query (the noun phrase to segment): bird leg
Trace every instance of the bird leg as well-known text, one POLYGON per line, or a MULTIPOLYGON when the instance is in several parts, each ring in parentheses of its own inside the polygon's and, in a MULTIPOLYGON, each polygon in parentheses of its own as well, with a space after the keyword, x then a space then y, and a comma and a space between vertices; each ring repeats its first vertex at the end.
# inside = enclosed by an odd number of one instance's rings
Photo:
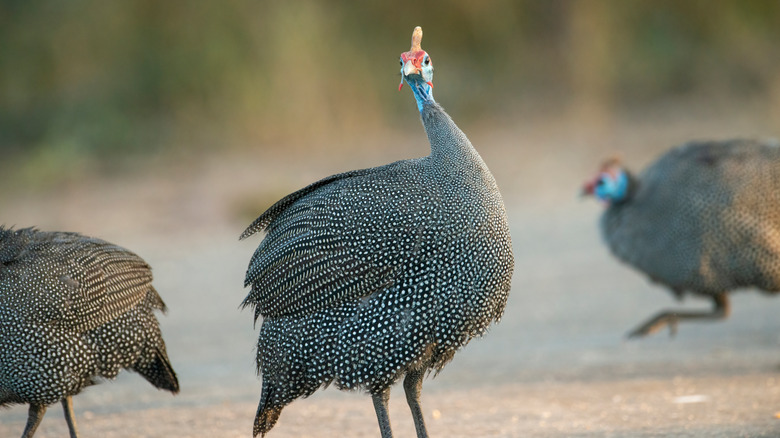
POLYGON ((41 404, 31 403, 29 407, 28 414, 28 419, 26 425, 21 438, 32 438, 35 432, 43 418, 47 409, 46 405, 41 404))
POLYGON ((671 336, 676 335, 677 325, 680 321, 687 320, 718 320, 725 319, 730 314, 730 307, 729 300, 725 292, 713 295, 713 300, 714 306, 711 312, 689 312, 672 310, 662 311, 652 318, 628 334, 629 338, 643 337, 653 333, 659 330, 665 326, 669 327, 671 336))
POLYGON ((389 419, 388 408, 390 392, 390 386, 377 393, 372 393, 372 398, 378 421, 381 435, 381 438, 392 438, 392 432, 389 419))
POLYGON ((407 373, 403 383, 404 388, 406 395, 407 402, 410 408, 414 422, 417 435, 418 438, 427 438, 428 436, 420 403, 420 397, 425 370, 422 368, 407 373))
POLYGON ((69 430, 70 434, 70 438, 79 438, 78 430, 77 430, 75 418, 73 410, 72 396, 68 396, 61 400, 65 417, 69 430))

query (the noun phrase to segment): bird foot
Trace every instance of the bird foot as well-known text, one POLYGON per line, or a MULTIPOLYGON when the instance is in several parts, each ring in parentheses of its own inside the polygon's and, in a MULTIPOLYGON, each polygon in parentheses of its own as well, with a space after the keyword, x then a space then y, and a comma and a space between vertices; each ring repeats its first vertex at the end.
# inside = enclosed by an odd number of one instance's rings
POLYGON ((627 336, 629 339, 640 338, 647 336, 660 330, 666 326, 669 328, 670 337, 674 337, 677 333, 678 321, 676 314, 672 313, 662 313, 657 315, 630 332, 627 336))

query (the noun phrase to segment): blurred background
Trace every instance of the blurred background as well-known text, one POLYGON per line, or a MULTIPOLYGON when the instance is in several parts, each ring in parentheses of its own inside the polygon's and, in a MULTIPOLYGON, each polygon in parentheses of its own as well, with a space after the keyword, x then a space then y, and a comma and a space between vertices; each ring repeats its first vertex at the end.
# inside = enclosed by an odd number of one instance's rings
POLYGON ((333 148, 365 148, 364 139, 404 129, 415 116, 408 98, 396 93, 398 54, 406 49, 409 30, 417 24, 425 29, 424 45, 436 63, 436 96, 461 124, 486 124, 497 129, 513 128, 521 117, 580 118, 604 131, 618 114, 681 106, 697 108, 692 115, 717 115, 717 107, 752 108, 766 120, 780 120, 780 26, 780 3, 773 1, 552 1, 522 0, 479 2, 460 0, 413 2, 222 1, 159 2, 155 0, 40 2, 6 0, 0 3, 0 143, 5 178, 36 185, 71 179, 80 174, 137 167, 163 155, 179 157, 226 149, 333 148))
MULTIPOLYGON (((673 306, 708 308, 710 303, 694 299, 678 304, 667 293, 609 255, 596 228, 602 205, 577 196, 582 183, 593 176, 603 158, 616 154, 637 171, 668 148, 690 140, 780 136, 780 2, 769 0, 562 0, 337 2, 299 1, 41 1, 0 1, 0 225, 83 232, 131 248, 154 266, 155 284, 171 310, 160 321, 183 391, 174 399, 127 373, 74 398, 81 429, 89 436, 247 436, 260 391, 253 363, 257 331, 249 311, 240 312, 245 267, 260 238, 237 242, 245 226, 280 197, 330 174, 428 154, 429 149, 410 90, 398 92, 400 52, 408 50, 413 26, 424 28, 423 44, 436 66, 434 94, 478 149, 498 181, 509 213, 517 267, 505 317, 484 339, 474 341, 432 382, 427 380, 425 410, 434 436, 555 436, 777 436, 780 350, 780 301, 755 293, 734 295, 731 319, 721 323, 684 325, 672 341, 663 333, 638 342, 624 342, 624 334, 655 312, 673 306), (703 395, 705 402, 680 405, 675 396, 703 395), (504 391, 505 403, 488 399, 504 391), (692 435, 679 434, 681 426, 694 430, 692 435)), ((338 421, 374 436, 376 425, 369 399, 330 390, 293 404, 283 415, 272 436, 339 436, 338 421)), ((19 406, 0 413, 0 436, 14 436, 23 428, 27 409, 19 406)), ((410 436, 413 429, 399 388, 393 394, 392 421, 410 436)), ((65 425, 53 407, 38 436, 63 436, 65 425)))

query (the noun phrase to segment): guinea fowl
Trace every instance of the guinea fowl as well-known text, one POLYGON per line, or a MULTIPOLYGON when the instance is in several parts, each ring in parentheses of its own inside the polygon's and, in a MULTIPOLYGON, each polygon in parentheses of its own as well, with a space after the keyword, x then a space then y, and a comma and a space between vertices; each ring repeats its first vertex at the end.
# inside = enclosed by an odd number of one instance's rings
POLYGON ((17 230, 0 227, 0 406, 12 404, 30 404, 28 418, 22 437, 32 437, 50 404, 61 401, 71 438, 78 436, 71 398, 86 387, 98 383, 98 378, 113 379, 122 368, 137 372, 156 387, 176 393, 180 390, 177 377, 169 361, 154 310, 165 311, 165 305, 153 287, 150 267, 138 256, 127 250, 102 240, 65 232, 44 232, 29 228, 17 230))
POLYGON ((718 142, 692 142, 671 150, 651 165, 637 179, 616 160, 606 162, 595 179, 585 185, 583 193, 592 195, 606 203, 607 207, 601 218, 602 234, 614 255, 648 275, 651 280, 666 285, 679 300, 687 293, 710 298, 714 304, 712 311, 695 312, 675 310, 664 310, 628 334, 631 338, 645 336, 667 326, 674 335, 678 321, 725 319, 729 313, 728 293, 736 289, 753 287, 768 293, 780 292, 780 151, 780 143, 746 140, 731 140, 718 142))
POLYGON ((439 372, 470 339, 484 334, 491 323, 500 319, 507 300, 514 264, 509 230, 503 202, 493 177, 467 138, 432 97, 432 60, 420 46, 423 31, 418 26, 413 33, 411 51, 401 54, 402 78, 412 89, 431 148, 430 156, 329 176, 287 196, 269 208, 242 233, 242 239, 264 229, 268 233, 250 260, 245 282, 252 289, 242 304, 255 308, 255 320, 262 316, 257 351, 257 368, 262 377, 262 393, 252 433, 265 435, 275 424, 283 408, 297 398, 307 396, 332 383, 342 390, 364 390, 371 394, 382 437, 392 437, 387 406, 391 387, 401 376, 418 437, 428 436, 419 402, 423 378, 431 371, 439 372))

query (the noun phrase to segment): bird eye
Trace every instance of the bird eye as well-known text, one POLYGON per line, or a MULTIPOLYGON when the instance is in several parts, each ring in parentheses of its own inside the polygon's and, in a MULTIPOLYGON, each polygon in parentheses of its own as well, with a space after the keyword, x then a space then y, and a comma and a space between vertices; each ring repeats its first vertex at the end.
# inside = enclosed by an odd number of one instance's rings
POLYGON ((404 65, 403 58, 400 58, 400 65, 402 66, 404 65))
POLYGON ((424 60, 424 63, 426 66, 430 64, 430 59, 427 55, 424 60))

